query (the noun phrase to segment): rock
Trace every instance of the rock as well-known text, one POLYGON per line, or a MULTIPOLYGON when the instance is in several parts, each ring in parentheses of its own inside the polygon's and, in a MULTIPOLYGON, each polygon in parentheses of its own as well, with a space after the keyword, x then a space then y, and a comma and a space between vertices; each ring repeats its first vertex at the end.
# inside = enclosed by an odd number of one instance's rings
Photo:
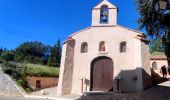
POLYGON ((41 95, 45 95, 45 90, 41 90, 41 95))

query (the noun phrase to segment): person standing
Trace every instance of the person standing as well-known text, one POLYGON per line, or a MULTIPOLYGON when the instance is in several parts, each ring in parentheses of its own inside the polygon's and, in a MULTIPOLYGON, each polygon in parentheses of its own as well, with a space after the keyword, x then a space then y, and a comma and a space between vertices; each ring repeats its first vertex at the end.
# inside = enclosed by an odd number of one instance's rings
POLYGON ((167 74, 167 70, 165 65, 161 67, 161 71, 163 75, 163 78, 166 79, 167 74))

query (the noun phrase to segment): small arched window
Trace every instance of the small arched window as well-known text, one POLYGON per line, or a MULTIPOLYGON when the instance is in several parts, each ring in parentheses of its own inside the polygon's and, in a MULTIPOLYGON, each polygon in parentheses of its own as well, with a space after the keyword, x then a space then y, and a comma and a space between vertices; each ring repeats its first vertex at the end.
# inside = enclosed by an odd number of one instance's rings
POLYGON ((88 51, 88 46, 87 42, 83 42, 81 45, 81 53, 87 53, 88 51))
POLYGON ((101 52, 105 52, 106 50, 105 42, 103 41, 101 41, 99 45, 99 51, 101 52))
POLYGON ((153 70, 157 70, 157 63, 155 62, 152 63, 152 68, 153 70))
POLYGON ((125 42, 121 42, 120 45, 120 52, 122 53, 126 52, 127 47, 126 46, 126 42, 124 41, 125 42))
POLYGON ((103 5, 102 7, 101 5, 100 16, 100 23, 105 24, 109 23, 108 22, 109 16, 109 10, 107 5, 103 5))

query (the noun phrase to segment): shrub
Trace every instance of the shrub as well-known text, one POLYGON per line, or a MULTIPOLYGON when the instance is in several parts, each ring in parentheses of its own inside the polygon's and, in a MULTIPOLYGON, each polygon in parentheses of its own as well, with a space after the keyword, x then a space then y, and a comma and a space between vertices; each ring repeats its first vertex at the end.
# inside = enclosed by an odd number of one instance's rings
POLYGON ((22 79, 17 80, 17 84, 21 86, 25 89, 27 88, 27 80, 24 78, 20 78, 22 79))
POLYGON ((28 76, 32 76, 43 77, 59 77, 59 68, 52 67, 42 66, 42 65, 28 64, 28 66, 27 70, 28 76))
POLYGON ((10 62, 4 62, 6 63, 2 64, 2 71, 7 74, 12 75, 13 73, 14 71, 15 73, 14 69, 15 71, 16 65, 14 63, 10 62))
POLYGON ((26 75, 24 75, 25 73, 24 74, 23 69, 19 69, 18 65, 20 65, 12 62, 6 62, 2 64, 2 71, 7 74, 11 76, 15 79, 17 80, 23 77, 26 77, 26 75))
POLYGON ((26 87, 26 92, 29 93, 33 92, 34 90, 32 88, 28 87, 27 89, 26 87))

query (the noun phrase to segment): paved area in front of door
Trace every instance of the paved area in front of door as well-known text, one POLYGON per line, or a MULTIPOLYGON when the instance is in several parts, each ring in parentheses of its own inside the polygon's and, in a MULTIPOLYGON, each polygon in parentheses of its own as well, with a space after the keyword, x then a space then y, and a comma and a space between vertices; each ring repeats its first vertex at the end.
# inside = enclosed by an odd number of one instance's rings
POLYGON ((151 88, 142 92, 134 93, 120 93, 104 94, 97 94, 85 96, 80 97, 78 100, 170 100, 170 79, 169 81, 162 83, 158 85, 154 86, 151 88))
POLYGON ((33 92, 30 94, 28 95, 41 96, 53 97, 57 97, 57 86, 49 88, 46 89, 43 89, 39 91, 33 92), (45 93, 43 96, 41 93, 41 91, 44 91, 45 93))

